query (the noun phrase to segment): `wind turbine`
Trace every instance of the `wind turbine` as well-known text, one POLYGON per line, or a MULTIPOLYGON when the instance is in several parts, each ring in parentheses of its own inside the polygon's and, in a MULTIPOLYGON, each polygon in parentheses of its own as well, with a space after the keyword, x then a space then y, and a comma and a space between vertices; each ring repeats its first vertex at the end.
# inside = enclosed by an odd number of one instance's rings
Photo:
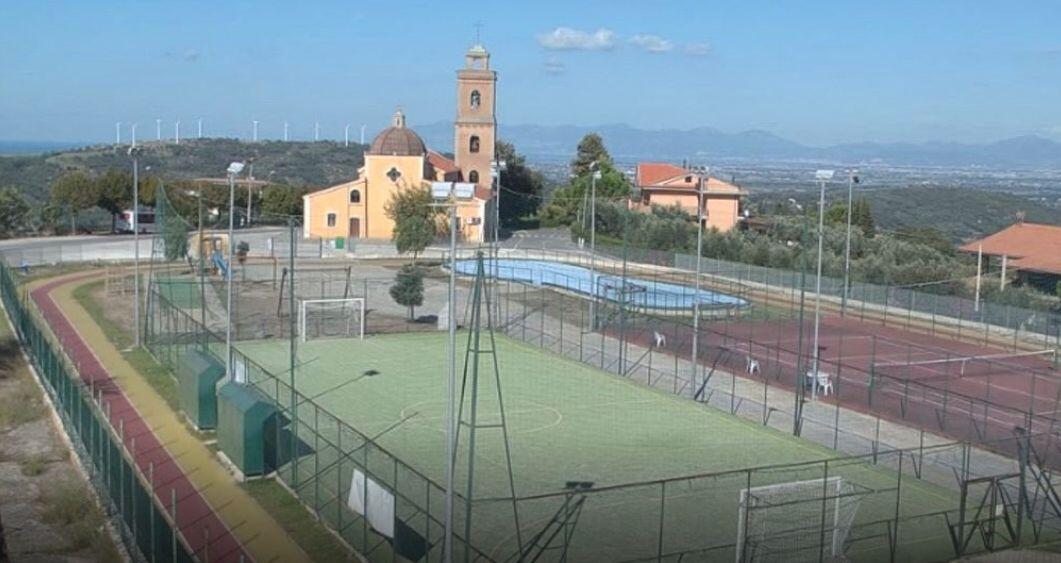
POLYGON ((315 122, 314 129, 314 142, 319 141, 319 122, 315 122))
POLYGON ((203 119, 199 117, 197 121, 198 125, 198 131, 197 138, 200 139, 202 138, 202 131, 203 119))
POLYGON ((119 121, 115 123, 116 140, 115 144, 120 146, 121 142, 120 131, 121 123, 120 121, 119 121))
POLYGON ((157 118, 156 120, 157 140, 160 141, 162 140, 161 127, 161 118, 157 118))
POLYGON ((344 128, 344 147, 348 147, 349 145, 349 133, 350 125, 346 124, 344 128))
POLYGON ((289 126, 288 122, 285 121, 283 124, 284 135, 283 136, 284 141, 287 142, 289 139, 288 130, 289 132, 289 126))
POLYGON ((180 121, 176 119, 175 126, 175 144, 179 145, 180 139, 180 121))
POLYGON ((257 120, 253 120, 253 141, 256 142, 258 141, 258 127, 259 121, 257 120))
POLYGON ((135 147, 136 145, 136 132, 137 124, 132 122, 131 127, 131 146, 135 147))

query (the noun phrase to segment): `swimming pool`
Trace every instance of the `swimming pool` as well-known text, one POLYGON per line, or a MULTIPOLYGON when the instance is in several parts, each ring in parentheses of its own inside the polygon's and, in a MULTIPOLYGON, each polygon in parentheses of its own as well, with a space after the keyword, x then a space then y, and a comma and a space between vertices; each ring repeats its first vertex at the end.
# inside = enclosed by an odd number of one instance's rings
MULTIPOLYGON (((698 300, 702 308, 741 308, 747 306, 748 302, 737 297, 701 289, 698 294, 695 288, 671 283, 628 277, 624 287, 621 277, 597 272, 592 274, 588 268, 559 262, 532 260, 498 259, 496 266, 496 274, 500 279, 531 283, 537 285, 550 286, 587 295, 594 295, 612 301, 620 301, 620 296, 625 295, 625 302, 636 307, 672 310, 691 309, 698 300)), ((469 259, 456 261, 456 270, 459 275, 474 276, 476 272, 476 260, 469 259)), ((494 259, 483 259, 486 276, 492 278, 495 274, 494 259)))

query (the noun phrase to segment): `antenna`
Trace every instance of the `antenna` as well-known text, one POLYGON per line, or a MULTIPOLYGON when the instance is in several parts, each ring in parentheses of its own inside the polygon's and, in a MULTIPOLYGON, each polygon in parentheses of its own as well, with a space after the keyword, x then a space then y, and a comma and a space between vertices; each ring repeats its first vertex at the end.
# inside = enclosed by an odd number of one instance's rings
POLYGON ((475 44, 478 45, 481 43, 481 32, 483 25, 481 22, 477 22, 474 24, 475 32, 475 44))

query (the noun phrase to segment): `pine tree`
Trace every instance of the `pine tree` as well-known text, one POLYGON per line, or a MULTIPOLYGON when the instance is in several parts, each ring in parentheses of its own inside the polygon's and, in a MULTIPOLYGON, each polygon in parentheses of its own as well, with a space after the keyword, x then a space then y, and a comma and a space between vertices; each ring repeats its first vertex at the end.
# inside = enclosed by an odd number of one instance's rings
POLYGON ((408 307, 410 321, 414 321, 414 307, 422 305, 424 294, 423 271, 414 264, 406 264, 396 273, 395 282, 389 289, 389 293, 396 303, 408 307))

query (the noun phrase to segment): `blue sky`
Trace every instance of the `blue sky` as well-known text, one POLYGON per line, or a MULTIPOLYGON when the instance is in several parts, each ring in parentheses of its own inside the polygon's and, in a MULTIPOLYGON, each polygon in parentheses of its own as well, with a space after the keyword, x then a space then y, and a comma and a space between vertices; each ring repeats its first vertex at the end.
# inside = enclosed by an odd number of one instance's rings
POLYGON ((115 121, 139 123, 138 138, 154 138, 156 116, 164 120, 164 135, 172 135, 173 121, 181 119, 183 135, 194 134, 196 118, 203 117, 207 135, 250 136, 252 119, 259 119, 261 137, 280 137, 285 119, 295 137, 310 138, 316 120, 324 137, 341 138, 344 124, 382 128, 399 103, 413 124, 453 119, 454 72, 474 38, 477 21, 499 74, 499 119, 510 124, 578 124, 625 123, 644 128, 688 128, 705 125, 732 131, 761 128, 804 143, 943 140, 984 142, 1015 135, 1036 134, 1061 140, 1061 2, 889 1, 580 2, 551 0, 531 2, 196 2, 47 1, 5 0, 0 6, 0 139, 51 140, 113 140, 115 121))

